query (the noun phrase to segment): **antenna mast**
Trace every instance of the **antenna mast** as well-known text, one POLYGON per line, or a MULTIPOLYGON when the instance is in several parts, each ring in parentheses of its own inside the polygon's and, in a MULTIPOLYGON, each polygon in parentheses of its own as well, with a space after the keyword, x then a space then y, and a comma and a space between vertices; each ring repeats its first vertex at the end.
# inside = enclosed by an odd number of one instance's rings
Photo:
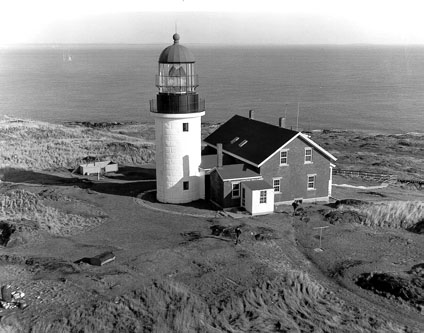
POLYGON ((298 101, 297 114, 297 129, 296 129, 298 132, 299 128, 299 103, 298 101))

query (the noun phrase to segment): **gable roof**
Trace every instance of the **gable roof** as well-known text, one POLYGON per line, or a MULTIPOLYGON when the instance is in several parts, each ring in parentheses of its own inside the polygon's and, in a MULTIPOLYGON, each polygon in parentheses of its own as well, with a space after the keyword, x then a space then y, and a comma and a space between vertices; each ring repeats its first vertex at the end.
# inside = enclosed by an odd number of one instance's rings
POLYGON ((222 180, 233 180, 242 179, 257 178, 261 178, 263 177, 259 174, 247 168, 245 164, 233 164, 229 165, 225 165, 221 168, 215 168, 215 169, 222 180))
POLYGON ((106 166, 106 165, 117 164, 109 160, 105 160, 107 161, 98 161, 90 163, 80 164, 79 166, 83 168, 102 168, 106 166))
POLYGON ((222 143, 224 153, 235 157, 254 166, 259 167, 281 149, 296 138, 300 136, 308 143, 332 160, 336 161, 336 158, 302 133, 237 115, 235 115, 206 138, 204 140, 205 143, 216 148, 218 143, 222 143))
POLYGON ((259 190, 273 189, 273 187, 265 181, 263 180, 257 180, 253 181, 243 182, 244 186, 252 190, 252 191, 259 190))
POLYGON ((214 132, 204 139, 205 142, 215 147, 219 143, 223 143, 223 151, 230 154, 252 163, 257 166, 258 165, 298 133, 294 131, 269 124, 237 115, 235 115, 221 126, 214 132))

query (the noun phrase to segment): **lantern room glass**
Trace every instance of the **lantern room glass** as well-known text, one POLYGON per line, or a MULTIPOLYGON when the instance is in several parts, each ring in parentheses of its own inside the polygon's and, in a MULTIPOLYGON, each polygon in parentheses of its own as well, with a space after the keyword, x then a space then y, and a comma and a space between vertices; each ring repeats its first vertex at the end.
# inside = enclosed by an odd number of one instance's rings
POLYGON ((198 85, 197 81, 197 77, 194 73, 194 63, 159 63, 159 73, 156 84, 159 89, 159 93, 168 93, 179 94, 194 93, 198 85))

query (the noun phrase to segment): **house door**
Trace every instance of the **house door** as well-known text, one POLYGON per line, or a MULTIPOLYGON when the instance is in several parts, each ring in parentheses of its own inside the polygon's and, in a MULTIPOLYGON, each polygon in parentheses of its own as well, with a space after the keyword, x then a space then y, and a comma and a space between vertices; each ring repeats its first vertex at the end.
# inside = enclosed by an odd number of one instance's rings
POLYGON ((244 207, 245 207, 245 189, 243 186, 242 191, 241 202, 241 206, 244 207))
POLYGON ((210 174, 206 174, 205 177, 205 199, 207 202, 210 198, 210 174))

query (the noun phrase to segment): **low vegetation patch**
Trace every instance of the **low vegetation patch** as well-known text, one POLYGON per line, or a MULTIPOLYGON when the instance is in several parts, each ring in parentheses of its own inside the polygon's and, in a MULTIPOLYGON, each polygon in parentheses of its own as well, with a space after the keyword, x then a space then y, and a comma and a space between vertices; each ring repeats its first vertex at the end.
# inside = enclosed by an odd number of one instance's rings
POLYGON ((139 164, 148 163, 154 160, 154 147, 141 138, 119 134, 108 131, 79 126, 71 127, 55 124, 51 124, 40 122, 24 121, 20 123, 0 123, 0 143, 2 147, 0 151, 0 168, 9 167, 13 168, 36 169, 74 168, 79 164, 84 162, 85 157, 92 156, 101 159, 109 159, 120 164, 139 164))
POLYGON ((31 329, 35 332, 194 332, 282 332, 343 331, 347 332, 360 331, 381 331, 402 332, 403 328, 387 321, 380 320, 364 313, 359 313, 353 308, 345 304, 312 280, 305 273, 290 271, 274 280, 265 282, 238 295, 234 295, 224 302, 209 304, 180 284, 172 281, 157 281, 148 286, 112 300, 103 300, 83 305, 59 318, 34 318, 31 329))
POLYGON ((341 205, 338 209, 343 212, 354 212, 363 217, 354 222, 373 227, 397 228, 401 228, 413 231, 417 224, 421 224, 424 219, 424 203, 420 201, 392 201, 390 202, 386 202, 354 206, 341 205))
POLYGON ((23 230, 27 230, 25 221, 33 221, 32 231, 42 230, 56 236, 64 236, 74 234, 86 229, 89 229, 99 225, 104 221, 105 216, 90 216, 86 214, 82 215, 66 213, 56 208, 45 205, 38 195, 24 190, 13 190, 0 195, 0 219, 11 228, 4 228, 10 231, 23 230))

